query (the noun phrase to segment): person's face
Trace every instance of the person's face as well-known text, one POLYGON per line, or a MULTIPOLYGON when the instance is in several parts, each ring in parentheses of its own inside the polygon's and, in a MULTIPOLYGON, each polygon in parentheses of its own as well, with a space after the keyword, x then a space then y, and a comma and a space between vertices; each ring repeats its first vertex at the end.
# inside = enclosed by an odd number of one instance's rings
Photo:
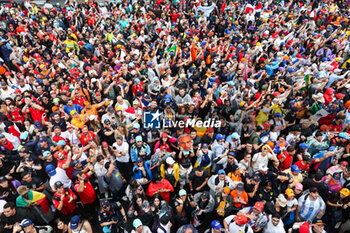
POLYGON ((137 147, 141 147, 143 142, 141 141, 137 142, 136 143, 137 147))
POLYGON ((225 179, 225 175, 218 175, 218 176, 220 180, 224 180, 225 179))
POLYGON ((314 231, 312 232, 319 233, 320 233, 324 231, 324 225, 319 225, 315 224, 313 225, 313 229, 314 231))
POLYGON ((116 140, 118 146, 121 146, 123 143, 123 141, 119 139, 116 140))
POLYGON ((9 217, 13 215, 15 210, 16 209, 11 209, 10 207, 3 210, 5 211, 3 212, 6 217, 9 217))
POLYGON ((136 201, 137 205, 140 206, 142 205, 142 199, 140 198, 139 197, 136 201))
POLYGON ((189 151, 190 151, 192 146, 192 140, 190 136, 184 136, 179 139, 179 145, 184 149, 182 150, 189 151))
POLYGON ((9 181, 5 180, 4 181, 0 183, 0 186, 3 188, 7 188, 8 186, 8 182, 9 181))
POLYGON ((317 199, 319 195, 319 193, 317 192, 310 192, 310 196, 314 199, 317 199))
POLYGON ((234 157, 232 156, 228 156, 228 158, 227 158, 229 163, 233 163, 234 161, 234 157))
POLYGON ((160 204, 160 200, 157 198, 155 198, 153 202, 155 206, 159 206, 160 204))
POLYGON ((275 226, 277 226, 280 220, 277 218, 272 218, 272 224, 275 226))
POLYGON ((253 208, 253 212, 255 215, 259 215, 261 211, 256 208, 253 208))
POLYGON ((22 178, 24 181, 29 183, 32 179, 31 174, 28 174, 26 175, 22 178))
POLYGON ((66 157, 65 156, 63 153, 59 153, 57 158, 59 159, 57 160, 62 160, 66 157))
POLYGON ((32 232, 33 228, 34 228, 33 224, 31 225, 30 225, 26 227, 24 227, 24 231, 25 233, 29 233, 32 232))
POLYGON ((64 226, 64 223, 61 221, 59 221, 57 225, 57 227, 59 230, 63 230, 64 226))
POLYGON ((136 227, 136 232, 141 233, 143 232, 143 225, 139 226, 137 229, 136 227))
POLYGON ((185 195, 183 195, 179 198, 183 201, 186 201, 186 197, 188 196, 185 195))

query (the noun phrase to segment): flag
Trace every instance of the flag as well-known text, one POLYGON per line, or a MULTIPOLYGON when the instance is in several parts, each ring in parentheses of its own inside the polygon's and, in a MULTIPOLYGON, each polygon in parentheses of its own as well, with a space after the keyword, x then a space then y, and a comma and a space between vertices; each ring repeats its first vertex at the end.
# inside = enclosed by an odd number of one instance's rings
POLYGON ((309 74, 305 76, 304 79, 306 83, 307 88, 308 87, 310 83, 310 79, 311 81, 310 76, 309 74))
POLYGON ((247 4, 245 12, 247 15, 251 10, 254 16, 255 13, 259 13, 261 12, 262 4, 263 3, 258 3, 260 4, 256 6, 250 5, 252 4, 247 4))
POLYGON ((166 50, 168 53, 169 55, 171 51, 172 52, 174 53, 172 54, 176 54, 177 48, 177 47, 178 46, 174 45, 172 46, 167 50, 166 50))

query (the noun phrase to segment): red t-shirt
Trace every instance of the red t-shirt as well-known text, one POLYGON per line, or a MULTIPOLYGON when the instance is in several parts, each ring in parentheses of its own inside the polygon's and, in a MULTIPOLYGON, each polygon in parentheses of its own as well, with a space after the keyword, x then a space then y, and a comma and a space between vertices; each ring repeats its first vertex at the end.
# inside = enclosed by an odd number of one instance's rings
POLYGON ((78 192, 78 188, 80 184, 78 180, 74 186, 75 191, 77 192, 80 198, 82 203, 84 204, 93 203, 95 201, 96 197, 96 195, 93 187, 90 182, 91 181, 84 182, 84 188, 83 192, 78 192))
POLYGON ((89 141, 92 141, 95 137, 96 135, 91 131, 89 131, 87 135, 86 135, 82 133, 80 134, 81 138, 80 136, 80 141, 83 147, 85 147, 89 141))
MULTIPOLYGON (((73 178, 73 173, 74 169, 69 165, 70 166, 66 169, 64 169, 67 175, 70 179, 73 178)), ((63 169, 63 165, 66 163, 67 159, 62 159, 64 160, 58 160, 57 165, 58 167, 63 169)))
MULTIPOLYGON (((283 151, 284 157, 285 155, 285 159, 282 163, 281 161, 281 169, 282 171, 286 169, 290 168, 293 158, 294 157, 290 155, 285 151, 283 151)), ((282 160, 282 156, 281 153, 278 157, 279 160, 282 160)))
POLYGON ((28 110, 30 113, 34 122, 36 121, 40 121, 38 122, 42 123, 42 116, 45 112, 46 111, 42 111, 38 109, 29 108, 28 110))
POLYGON ((151 182, 147 190, 147 195, 151 197, 155 194, 155 192, 159 190, 160 188, 163 189, 170 189, 170 191, 170 192, 165 192, 159 192, 160 196, 169 203, 170 197, 170 193, 171 192, 174 192, 174 188, 173 187, 168 180, 164 179, 163 178, 160 184, 151 182))
MULTIPOLYGON (((61 210, 61 212, 63 215, 67 215, 71 213, 73 213, 76 208, 76 204, 75 200, 74 200, 69 203, 70 196, 74 197, 73 198, 77 196, 69 189, 65 189, 64 192, 65 192, 63 200, 63 206, 61 210)), ((59 199, 57 200, 55 200, 55 198, 52 199, 53 203, 56 208, 56 210, 60 203, 60 198, 62 197, 56 193, 53 195, 55 196, 59 199)))
POLYGON ((302 163, 303 161, 301 160, 297 162, 294 164, 298 166, 300 170, 305 170, 303 171, 309 172, 310 167, 313 165, 315 160, 314 159, 311 163, 307 164, 307 162, 304 166, 302 163))
POLYGON ((11 120, 15 122, 21 121, 22 123, 24 122, 24 118, 22 114, 20 114, 19 109, 15 109, 17 110, 15 112, 11 112, 7 114, 7 116, 9 119, 13 119, 11 120))

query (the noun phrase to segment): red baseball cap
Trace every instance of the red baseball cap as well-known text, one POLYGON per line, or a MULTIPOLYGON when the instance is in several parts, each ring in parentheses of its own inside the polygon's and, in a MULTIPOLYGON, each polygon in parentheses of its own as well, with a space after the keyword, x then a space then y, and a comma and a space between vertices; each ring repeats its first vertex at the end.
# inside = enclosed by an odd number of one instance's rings
POLYGON ((108 147, 108 146, 107 142, 103 141, 105 142, 102 142, 102 146, 104 147, 108 147))
POLYGON ((8 76, 12 74, 11 72, 7 71, 6 73, 5 71, 5 76, 8 76))
POLYGON ((248 221, 247 217, 244 215, 238 215, 240 216, 235 216, 234 219, 236 224, 243 225, 247 223, 248 221))
POLYGON ((264 209, 264 204, 261 202, 256 202, 254 206, 252 207, 255 208, 261 211, 264 209))
POLYGON ((167 133, 164 133, 164 131, 161 135, 162 138, 167 138, 168 137, 167 133))
POLYGON ((161 150, 167 149, 167 147, 163 145, 163 146, 160 147, 160 151, 161 150))
POLYGON ((213 127, 209 127, 207 130, 208 133, 214 132, 214 131, 213 127))

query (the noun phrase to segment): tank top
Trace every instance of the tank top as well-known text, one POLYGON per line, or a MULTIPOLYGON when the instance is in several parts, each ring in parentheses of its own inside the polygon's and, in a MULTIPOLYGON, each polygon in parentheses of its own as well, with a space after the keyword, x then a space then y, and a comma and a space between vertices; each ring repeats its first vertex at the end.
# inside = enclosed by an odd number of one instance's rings
POLYGON ((78 227, 77 229, 73 230, 72 229, 72 233, 87 233, 87 231, 83 228, 85 227, 83 227, 85 222, 83 222, 80 228, 78 227))

